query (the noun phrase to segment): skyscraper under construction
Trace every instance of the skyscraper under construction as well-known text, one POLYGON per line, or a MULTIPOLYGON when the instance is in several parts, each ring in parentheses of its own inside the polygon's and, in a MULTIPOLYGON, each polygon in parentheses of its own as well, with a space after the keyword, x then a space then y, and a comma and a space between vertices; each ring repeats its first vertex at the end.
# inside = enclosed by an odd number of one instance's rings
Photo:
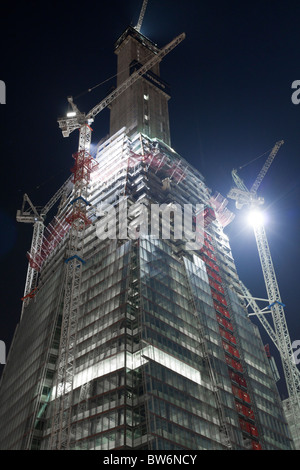
POLYGON ((73 176, 39 213, 28 198, 18 216, 20 220, 34 222, 33 242, 28 254, 29 264, 20 322, 16 330, 0 386, 0 449, 54 449, 103 450, 121 449, 178 450, 294 449, 270 364, 257 328, 250 321, 239 295, 241 289, 228 238, 222 230, 233 218, 221 194, 212 194, 201 174, 171 148, 168 112, 169 87, 160 77, 158 58, 161 50, 135 28, 129 26, 116 43, 114 48, 118 58, 118 79, 116 91, 110 102, 110 136, 99 143, 95 159, 88 152, 93 114, 83 116, 72 101, 73 112, 68 121, 60 121, 65 136, 75 128, 80 128, 79 150, 74 156, 73 176), (201 247, 190 244, 187 236, 178 236, 178 212, 189 207, 192 233, 196 234, 198 219, 203 226, 201 247), (170 236, 163 236, 163 226, 158 237, 153 234, 153 223, 166 220, 165 214, 169 214, 170 236), (50 206, 60 200, 56 217, 45 228, 44 219, 50 206), (160 208, 156 220, 152 213, 152 206, 160 208))

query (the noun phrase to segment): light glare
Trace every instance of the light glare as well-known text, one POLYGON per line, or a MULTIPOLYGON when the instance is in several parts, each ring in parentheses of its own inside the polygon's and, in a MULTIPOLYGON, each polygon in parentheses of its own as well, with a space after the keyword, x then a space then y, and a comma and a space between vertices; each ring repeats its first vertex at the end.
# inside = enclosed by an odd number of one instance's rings
POLYGON ((264 222, 264 217, 261 211, 254 209, 255 210, 251 210, 248 215, 248 221, 250 225, 255 226, 262 225, 264 222))

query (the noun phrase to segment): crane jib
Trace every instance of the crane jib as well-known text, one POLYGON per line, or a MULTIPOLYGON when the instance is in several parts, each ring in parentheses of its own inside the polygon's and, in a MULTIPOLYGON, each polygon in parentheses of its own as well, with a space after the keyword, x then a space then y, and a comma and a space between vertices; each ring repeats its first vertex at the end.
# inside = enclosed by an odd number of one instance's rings
POLYGON ((168 44, 156 55, 147 62, 139 69, 135 72, 116 89, 97 105, 87 114, 86 119, 92 119, 111 103, 115 99, 137 80, 145 73, 150 69, 164 57, 181 42, 185 39, 185 33, 183 33, 178 36, 172 41, 168 44))
POLYGON ((93 108, 89 112, 86 116, 82 113, 79 110, 73 102, 72 96, 67 99, 76 113, 76 116, 60 118, 58 120, 59 126, 62 130, 64 137, 68 137, 74 130, 79 128, 84 124, 92 120, 104 109, 109 105, 129 87, 155 65, 181 42, 186 38, 185 33, 182 33, 164 47, 153 57, 137 70, 116 89, 112 92, 93 108))

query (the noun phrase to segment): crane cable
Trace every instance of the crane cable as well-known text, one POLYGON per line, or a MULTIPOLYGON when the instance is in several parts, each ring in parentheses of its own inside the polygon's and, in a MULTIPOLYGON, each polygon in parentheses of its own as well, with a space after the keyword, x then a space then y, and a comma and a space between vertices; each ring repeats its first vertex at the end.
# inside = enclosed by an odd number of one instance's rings
POLYGON ((247 163, 239 167, 239 171, 240 170, 257 160, 259 159, 268 153, 271 153, 269 152, 273 149, 272 148, 268 150, 259 156, 253 159, 247 163))
MULTIPOLYGON (((92 91, 98 87, 104 84, 114 78, 117 77, 126 71, 127 71, 128 68, 126 68, 108 78, 94 86, 85 90, 74 97, 74 100, 92 91)), ((151 53, 146 56, 144 60, 145 63, 150 59, 153 53, 151 53)))

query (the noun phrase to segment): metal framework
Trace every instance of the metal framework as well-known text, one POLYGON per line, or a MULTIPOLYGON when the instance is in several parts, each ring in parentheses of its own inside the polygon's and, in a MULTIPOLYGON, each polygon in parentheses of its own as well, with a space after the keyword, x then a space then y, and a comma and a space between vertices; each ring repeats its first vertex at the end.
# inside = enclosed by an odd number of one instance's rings
MULTIPOLYGON (((63 195, 70 191, 72 186, 70 176, 66 181, 58 190, 43 208, 39 210, 38 208, 34 206, 27 194, 24 194, 22 208, 17 211, 16 220, 23 223, 33 223, 33 234, 30 252, 34 257, 38 257, 40 254, 42 246, 45 226, 44 222, 47 214, 63 195)), ((22 311, 21 315, 22 315, 31 298, 35 295, 38 281, 38 271, 34 265, 29 262, 27 272, 24 294, 21 300, 23 300, 22 311)), ((59 213, 60 207, 58 211, 59 213)))
POLYGON ((236 186, 231 189, 228 195, 228 197, 235 200, 237 209, 242 209, 244 205, 249 206, 256 206, 264 204, 264 199, 260 197, 257 197, 257 191, 273 161, 281 146, 283 145, 284 141, 277 141, 262 168, 254 183, 249 191, 243 181, 239 176, 236 169, 232 170, 232 177, 236 186))
POLYGON ((71 225, 69 236, 68 256, 66 260, 67 266, 65 277, 65 288, 63 305, 61 335, 58 360, 58 366, 49 445, 51 449, 56 449, 60 450, 69 449, 71 436, 71 417, 75 360, 76 333, 79 309, 82 268, 84 262, 83 255, 83 248, 85 228, 90 222, 87 216, 87 187, 90 180, 90 173, 94 170, 95 162, 90 155, 91 134, 92 130, 90 126, 96 116, 115 99, 180 43, 185 37, 184 32, 167 45, 156 55, 152 58, 96 106, 86 115, 81 113, 71 97, 67 98, 73 110, 70 117, 57 119, 64 137, 68 137, 73 130, 80 128, 78 152, 75 156, 75 165, 73 169, 74 177, 74 198, 72 202, 72 212, 67 220, 71 225))
POLYGON ((142 24, 146 9, 148 1, 149 0, 143 0, 143 2, 141 10, 138 21, 137 26, 136 24, 135 29, 139 32, 140 32, 142 24))
POLYGON ((208 365, 209 373, 212 383, 213 387, 213 391, 216 401, 220 423, 220 433, 223 439, 223 443, 230 451, 232 448, 230 429, 226 416, 220 393, 220 391, 212 364, 210 354, 208 350, 205 334, 204 330, 200 323, 196 303, 190 281, 190 276, 185 265, 184 269, 185 275, 188 291, 189 303, 190 303, 192 312, 195 318, 195 322, 199 336, 200 344, 200 355, 204 358, 208 365))
POLYGON ((275 334, 279 348, 281 358, 288 391, 289 397, 293 397, 300 411, 300 402, 299 398, 300 386, 300 375, 298 370, 295 365, 293 351, 287 325, 284 310, 284 305, 281 300, 279 289, 273 264, 264 227, 261 225, 255 225, 254 230, 257 245, 265 282, 268 298, 270 302, 269 308, 270 308, 275 330, 275 334))
POLYGON ((257 191, 261 183, 272 163, 281 146, 283 145, 284 141, 278 141, 273 148, 266 161, 257 177, 250 190, 251 195, 252 194, 256 194, 257 191))
MULTIPOLYGON (((22 317, 25 308, 28 304, 30 299, 34 294, 37 286, 38 278, 38 271, 32 267, 29 262, 28 265, 25 285, 24 294, 22 298, 23 302, 21 316, 22 317)), ((43 238, 44 230, 44 223, 38 219, 34 224, 33 229, 33 235, 32 240, 31 247, 30 251, 32 252, 39 253, 41 248, 43 238)))
MULTIPOLYGON (((263 326, 279 352, 281 358, 285 380, 289 397, 294 406, 295 415, 299 416, 300 412, 300 374, 295 364, 292 346, 289 334, 284 311, 284 305, 282 302, 265 230, 262 224, 258 223, 254 225, 254 232, 266 288, 268 305, 261 310, 258 306, 255 300, 266 300, 264 299, 254 299, 242 283, 241 286, 244 296, 244 298, 253 309, 252 315, 255 314, 263 326), (271 315, 273 326, 264 316, 268 313, 271 315)), ((229 192, 228 197, 236 200, 236 208, 241 209, 245 204, 252 209, 263 203, 263 199, 257 197, 256 192, 283 142, 279 141, 275 145, 260 172, 254 183, 249 191, 237 174, 236 170, 232 171, 233 178, 238 188, 234 188, 229 192)))
POLYGON ((80 302, 80 294, 82 267, 84 263, 83 254, 83 248, 85 228, 90 222, 87 216, 87 189, 90 179, 90 175, 96 164, 88 152, 91 139, 91 128, 86 124, 80 128, 79 151, 74 155, 75 163, 73 170, 74 176, 74 198, 71 203, 72 211, 67 221, 71 224, 69 235, 68 249, 66 263, 65 283, 62 318, 61 336, 59 352, 54 405, 50 443, 50 449, 68 449, 70 436, 71 422, 71 412, 75 358, 75 350, 78 314, 80 302))

